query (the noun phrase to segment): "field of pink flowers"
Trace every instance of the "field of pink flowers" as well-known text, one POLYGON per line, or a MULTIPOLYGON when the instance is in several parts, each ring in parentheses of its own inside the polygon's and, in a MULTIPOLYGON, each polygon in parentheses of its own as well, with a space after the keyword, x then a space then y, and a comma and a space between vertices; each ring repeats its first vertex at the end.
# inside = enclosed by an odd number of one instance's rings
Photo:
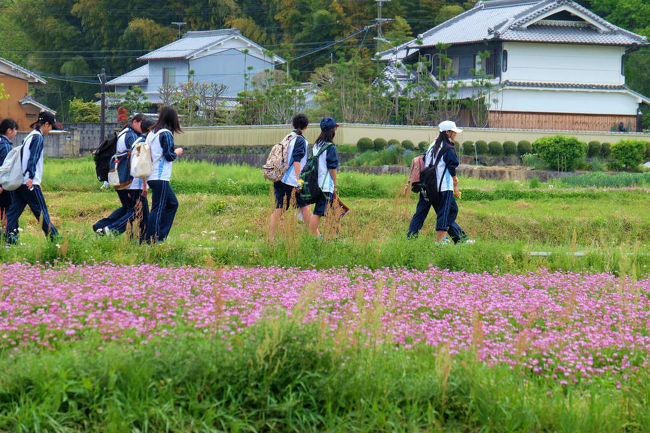
POLYGON ((650 347, 650 276, 636 281, 607 274, 581 274, 545 271, 516 275, 471 274, 431 268, 424 272, 402 269, 371 270, 362 267, 315 270, 272 268, 237 268, 214 270, 187 267, 169 268, 148 265, 118 266, 110 264, 45 266, 16 263, 0 265, 0 350, 18 357, 24 350, 55 348, 80 339, 102 351, 103 340, 135 345, 153 343, 162 338, 181 338, 186 333, 230 336, 259 321, 285 315, 296 321, 318 323, 324 338, 342 347, 385 343, 400 350, 428 344, 451 354, 473 350, 479 359, 491 365, 501 363, 525 366, 530 374, 548 377, 565 384, 599 377, 614 380, 646 366, 650 347))

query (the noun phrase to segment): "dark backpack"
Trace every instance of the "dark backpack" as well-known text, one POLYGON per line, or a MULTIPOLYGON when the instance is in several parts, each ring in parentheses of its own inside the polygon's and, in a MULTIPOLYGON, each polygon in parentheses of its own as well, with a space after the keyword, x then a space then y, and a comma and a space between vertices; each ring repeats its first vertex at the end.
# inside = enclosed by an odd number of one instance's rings
POLYGON ((111 159, 116 152, 118 138, 125 132, 120 134, 114 133, 104 140, 93 153, 97 177, 99 181, 107 182, 108 180, 109 167, 111 159))
POLYGON ((308 204, 312 204, 322 200, 325 198, 321 188, 318 184, 318 162, 321 155, 327 148, 331 146, 331 143, 326 143, 321 147, 316 155, 309 157, 305 165, 301 170, 300 177, 304 182, 300 192, 302 199, 308 204))
POLYGON ((432 157, 432 163, 423 170, 421 171, 420 176, 421 194, 425 200, 435 206, 438 205, 440 198, 440 191, 445 172, 447 171, 447 166, 446 164, 440 179, 437 178, 437 167, 444 154, 454 146, 450 145, 446 145, 439 151, 434 163, 432 157))

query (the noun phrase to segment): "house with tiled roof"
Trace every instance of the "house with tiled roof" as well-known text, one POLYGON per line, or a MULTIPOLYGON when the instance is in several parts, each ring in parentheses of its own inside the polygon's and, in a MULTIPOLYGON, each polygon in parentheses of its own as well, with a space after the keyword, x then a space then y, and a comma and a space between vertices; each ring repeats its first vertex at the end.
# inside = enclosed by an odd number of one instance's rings
POLYGON ((225 92, 221 96, 226 99, 232 99, 240 92, 250 87, 252 76, 267 69, 272 70, 286 61, 244 36, 236 28, 206 31, 189 31, 181 38, 138 58, 144 65, 106 82, 108 86, 113 86, 116 93, 122 93, 136 85, 142 88, 151 103, 157 104, 163 102, 159 90, 166 85, 177 85, 188 82, 191 76, 193 81, 201 83, 218 83, 226 86, 225 92))
POLYGON ((616 26, 571 0, 492 0, 478 2, 475 7, 431 29, 414 39, 392 49, 379 53, 381 60, 388 63, 383 81, 391 86, 391 92, 399 92, 417 77, 406 65, 419 63, 426 66, 424 73, 430 74, 435 83, 440 70, 440 58, 449 58, 447 86, 457 84, 459 98, 471 98, 478 90, 472 83, 478 75, 487 77, 495 93, 488 103, 490 127, 571 130, 608 130, 622 122, 635 130, 639 129, 640 105, 650 103, 650 99, 630 89, 625 83, 625 62, 627 54, 649 44, 646 38, 616 26), (481 56, 480 52, 488 52, 487 58, 481 56))
POLYGON ((45 85, 47 81, 37 74, 4 58, 0 58, 0 83, 4 88, 4 97, 0 97, 0 120, 7 118, 12 118, 18 123, 20 131, 26 131, 30 130, 29 125, 36 121, 38 117, 38 113, 43 110, 48 110, 55 113, 55 111, 33 99, 29 94, 30 85, 45 85))

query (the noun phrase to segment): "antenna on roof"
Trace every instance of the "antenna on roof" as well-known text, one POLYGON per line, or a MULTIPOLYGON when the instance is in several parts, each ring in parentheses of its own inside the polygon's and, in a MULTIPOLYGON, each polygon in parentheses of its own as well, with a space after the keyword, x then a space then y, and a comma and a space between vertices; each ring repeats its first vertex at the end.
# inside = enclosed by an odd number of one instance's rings
POLYGON ((182 38, 181 37, 181 27, 187 24, 186 22, 171 22, 172 25, 177 25, 178 27, 178 39, 182 38))

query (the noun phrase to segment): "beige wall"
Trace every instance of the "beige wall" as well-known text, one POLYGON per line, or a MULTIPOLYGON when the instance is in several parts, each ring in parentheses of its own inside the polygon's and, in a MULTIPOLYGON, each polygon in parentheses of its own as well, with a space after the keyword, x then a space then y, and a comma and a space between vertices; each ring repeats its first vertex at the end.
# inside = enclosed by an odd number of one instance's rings
MULTIPOLYGON (((274 126, 230 126, 208 127, 190 127, 184 128, 185 133, 175 135, 176 146, 267 146, 279 142, 290 129, 288 125, 276 125, 274 126)), ((458 142, 483 140, 487 142, 492 141, 498 142, 527 140, 531 142, 543 136, 561 134, 573 136, 584 142, 594 141, 614 143, 622 139, 639 139, 650 142, 650 133, 622 133, 600 132, 570 131, 542 131, 528 130, 464 128, 464 132, 457 137, 458 142)), ((401 140, 410 139, 416 146, 419 141, 432 142, 438 134, 437 128, 421 126, 403 126, 348 124, 342 124, 339 128, 335 140, 336 144, 355 144, 361 137, 368 137, 372 139, 380 137, 387 139, 395 138, 401 140)), ((306 137, 310 143, 314 142, 319 132, 318 123, 306 129, 306 137)))

